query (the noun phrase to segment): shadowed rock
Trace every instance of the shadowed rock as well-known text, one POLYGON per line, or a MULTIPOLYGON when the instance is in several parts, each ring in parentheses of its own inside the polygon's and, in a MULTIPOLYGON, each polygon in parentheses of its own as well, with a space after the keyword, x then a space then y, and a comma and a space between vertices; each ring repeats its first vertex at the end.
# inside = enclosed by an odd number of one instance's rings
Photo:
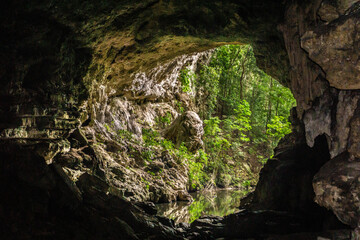
POLYGON ((326 163, 315 176, 313 181, 313 185, 315 193, 315 201, 320 205, 332 210, 342 222, 355 228, 359 226, 360 216, 360 198, 359 200, 360 192, 360 160, 358 159, 351 161, 349 159, 349 154, 344 153, 326 163))

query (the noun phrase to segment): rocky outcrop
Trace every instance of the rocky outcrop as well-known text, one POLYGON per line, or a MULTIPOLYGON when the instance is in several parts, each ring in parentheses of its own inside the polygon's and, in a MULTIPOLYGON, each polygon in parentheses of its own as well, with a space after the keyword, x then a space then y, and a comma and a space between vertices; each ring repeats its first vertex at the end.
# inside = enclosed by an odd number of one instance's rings
POLYGON ((360 212, 359 211, 360 202, 359 197, 359 182, 360 176, 359 172, 360 168, 360 164, 359 160, 349 161, 349 154, 343 153, 325 164, 316 175, 313 181, 313 185, 316 196, 315 201, 319 204, 332 210, 342 222, 355 228, 359 227, 360 212))
POLYGON ((274 157, 268 161, 260 173, 260 179, 253 195, 253 200, 251 208, 260 209, 269 209, 281 211, 298 212, 311 212, 315 213, 318 209, 320 216, 322 213, 321 209, 313 202, 314 194, 312 187, 312 180, 315 174, 319 171, 320 167, 331 158, 327 152, 327 144, 326 137, 323 136, 316 139, 316 143, 313 148, 308 147, 304 142, 293 145, 284 146, 285 143, 280 143, 279 148, 275 150, 274 157))
POLYGON ((199 149, 203 148, 203 144, 202 137, 204 133, 203 125, 202 121, 196 113, 191 111, 187 111, 180 116, 170 125, 168 129, 165 130, 164 136, 168 139, 172 140, 178 148, 183 142, 189 150, 194 152, 199 149))
POLYGON ((186 191, 188 179, 187 176, 187 168, 179 164, 174 160, 173 156, 160 150, 154 150, 154 156, 149 163, 141 154, 145 149, 133 135, 125 136, 120 135, 123 139, 114 139, 104 136, 100 139, 95 137, 94 134, 99 134, 91 128, 87 127, 76 132, 84 132, 84 134, 77 135, 73 135, 68 139, 71 143, 68 150, 57 154, 53 160, 59 167, 74 183, 78 182, 82 175, 86 174, 95 175, 107 184, 111 193, 115 195, 131 201, 136 201, 169 202, 179 200, 191 200, 191 196, 186 191), (76 146, 78 137, 84 135, 90 137, 89 144, 82 146, 76 146), (132 136, 136 139, 131 140, 132 136))
POLYGON ((57 163, 46 164, 44 158, 36 154, 33 146, 5 145, 3 144, 0 151, 1 179, 0 185, 4 194, 0 200, 0 219, 2 223, 0 229, 1 239, 40 239, 44 238, 55 239, 143 239, 152 237, 158 239, 182 239, 182 233, 171 227, 161 224, 156 217, 148 215, 140 208, 121 198, 114 195, 107 183, 93 174, 86 173, 81 175, 75 184, 57 163))
MULTIPOLYGON (((285 43, 290 59, 291 71, 290 69, 291 86, 298 104, 297 109, 298 115, 304 125, 306 145, 316 148, 316 140, 322 135, 322 141, 327 143, 330 156, 323 158, 317 156, 317 160, 323 159, 323 162, 312 161, 306 169, 309 170, 316 165, 306 183, 298 184, 292 183, 290 189, 300 186, 307 186, 309 194, 306 201, 310 204, 311 195, 315 197, 317 203, 335 212, 339 219, 348 224, 353 224, 357 221, 356 208, 357 201, 354 197, 357 193, 356 187, 350 187, 357 184, 352 180, 358 176, 348 166, 354 166, 349 161, 357 161, 358 139, 357 119, 358 113, 358 91, 346 91, 338 89, 358 89, 358 77, 357 40, 358 5, 353 3, 357 1, 315 1, 307 4, 294 2, 288 6, 285 16, 286 23, 281 26, 284 35, 285 43), (309 184, 315 173, 320 170, 314 179, 315 196, 312 191, 309 184), (323 163, 327 164, 320 169, 323 163), (329 170, 333 168, 334 174, 329 170), (340 210, 342 205, 345 210, 340 210), (327 159, 333 159, 326 163, 327 159), (348 206, 354 206, 353 210, 348 206)), ((281 163, 276 163, 270 160, 264 169, 254 196, 254 203, 267 197, 278 196, 279 189, 273 190, 271 194, 261 195, 261 190, 271 189, 271 186, 261 187, 265 182, 269 182, 275 176, 286 176, 286 173, 280 173, 281 166, 291 168, 293 160, 288 159, 281 163), (273 170, 266 171, 267 167, 273 170)), ((299 155, 299 164, 305 167, 308 157, 304 148, 299 155)), ((276 204, 276 201, 269 201, 269 207, 289 207, 288 203, 292 202, 289 195, 289 200, 281 206, 276 204), (275 204, 271 206, 270 202, 274 202, 275 204)), ((290 179, 301 179, 307 175, 299 170, 299 175, 295 172, 290 179)), ((277 180, 280 186, 285 186, 281 182, 291 183, 291 180, 277 180)), ((326 147, 315 152, 327 152, 326 147)), ((297 194, 303 191, 301 190, 296 190, 297 194)), ((266 205, 266 200, 261 203, 266 205)), ((300 197, 296 199, 306 199, 300 197)))
POLYGON ((304 111, 309 109, 316 98, 320 97, 327 88, 327 84, 325 79, 325 75, 321 68, 309 59, 307 53, 301 47, 300 37, 316 23, 316 11, 319 7, 320 1, 311 1, 306 4, 299 1, 295 1, 288 5, 284 15, 284 23, 279 25, 279 29, 282 33, 290 64, 289 71, 289 75, 290 81, 289 85, 295 98, 297 101, 297 110, 299 118, 302 118, 304 111))
POLYGON ((326 1, 322 1, 320 7, 318 11, 318 14, 321 19, 322 20, 328 23, 340 17, 340 16, 345 14, 348 10, 354 3, 359 2, 356 0, 338 0, 334 1, 324 0, 326 1))
MULTIPOLYGON (((360 98, 360 95, 355 92, 351 91, 340 91, 338 97, 336 112, 336 119, 331 122, 336 122, 335 130, 336 129, 335 133, 332 137, 330 153, 332 158, 347 150, 349 148, 350 152, 351 147, 348 147, 348 142, 351 128, 353 130, 350 134, 356 134, 356 127, 351 127, 351 125, 354 121, 353 118, 355 119, 358 114, 355 112, 358 107, 358 103, 360 98)), ((357 150, 354 151, 357 152, 357 150)))
MULTIPOLYGON (((326 75, 326 79, 329 81, 330 85, 338 89, 360 89, 360 62, 358 58, 359 54, 359 48, 358 43, 360 39, 360 35, 359 31, 360 27, 359 20, 360 6, 359 3, 344 11, 344 6, 338 6, 339 15, 331 17, 329 16, 324 18, 332 21, 327 24, 320 24, 315 29, 307 31, 301 38, 301 46, 309 53, 309 57, 322 68, 326 75)), ((340 1, 342 4, 347 3, 347 7, 350 7, 350 4, 358 1, 340 1)), ((325 16, 321 7, 321 16, 325 16)))

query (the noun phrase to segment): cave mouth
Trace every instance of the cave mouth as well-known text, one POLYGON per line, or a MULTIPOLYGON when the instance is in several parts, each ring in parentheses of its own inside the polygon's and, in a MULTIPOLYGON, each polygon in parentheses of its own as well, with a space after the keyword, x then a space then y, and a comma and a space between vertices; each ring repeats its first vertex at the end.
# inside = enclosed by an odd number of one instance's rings
MULTIPOLYGON (((218 237, 239 238, 264 238, 264 234, 281 234, 309 231, 314 232, 328 229, 335 220, 313 218, 307 212, 320 216, 322 209, 313 202, 314 189, 317 203, 333 211, 342 222, 356 228, 359 221, 358 183, 360 107, 359 100, 357 23, 360 9, 358 1, 234 1, 121 1, 54 1, 49 4, 20 0, 15 3, 7 0, 0 15, 0 30, 2 34, 0 77, 3 87, 0 92, 0 183, 3 195, 0 199, 0 235, 5 239, 153 239, 206 238, 211 230, 218 237), (187 193, 189 170, 184 164, 190 164, 191 174, 199 170, 199 161, 207 161, 205 154, 199 153, 190 161, 186 161, 202 144, 201 117, 188 110, 192 100, 185 92, 192 87, 169 81, 162 85, 150 78, 162 72, 149 70, 177 56, 205 50, 230 42, 253 44, 259 66, 291 88, 298 104, 296 110, 291 113, 293 132, 282 140, 272 157, 261 171, 261 176, 254 193, 249 197, 251 204, 247 212, 195 222, 191 227, 176 227, 170 220, 155 216, 153 205, 144 201, 165 202, 191 199, 187 193), (322 133, 328 136, 331 160, 322 167, 311 184, 312 173, 319 153, 328 154, 322 133), (148 129, 158 123, 161 133, 148 129), (169 136, 171 140, 164 141, 162 134, 169 136), (182 90, 168 94, 167 89, 182 90), (170 120, 170 131, 165 131, 170 120), (143 71, 134 77, 133 73, 143 71), (178 114, 183 108, 184 114, 178 114)), ((185 85, 192 74, 188 72, 182 76, 185 85)), ((174 61, 188 61, 187 55, 174 61)), ((194 183, 200 180, 195 173, 194 183)), ((358 239, 359 229, 353 232, 358 239)), ((313 234, 311 239, 316 239, 320 235, 313 234)))
MULTIPOLYGON (((289 121, 290 109, 294 107, 295 101, 290 90, 258 68, 251 45, 225 45, 208 51, 205 57, 193 61, 175 61, 171 66, 179 71, 178 80, 180 100, 178 104, 185 105, 177 110, 180 115, 187 111, 193 111, 197 113, 204 124, 203 147, 195 155, 193 160, 191 152, 187 156, 189 160, 186 165, 189 169, 187 189, 190 193, 194 201, 190 203, 175 202, 169 203, 162 203, 158 204, 159 215, 171 218, 178 222, 182 221, 191 222, 202 216, 210 214, 220 216, 225 216, 238 210, 240 199, 253 191, 258 181, 260 171, 269 158, 273 157, 273 150, 277 145, 280 139, 291 132, 291 125, 289 121)), ((161 127, 170 127, 173 115, 169 112, 164 112, 156 118, 161 127)), ((159 127, 155 125, 151 130, 160 132, 159 127)), ((166 77, 163 82, 169 81, 166 77)))

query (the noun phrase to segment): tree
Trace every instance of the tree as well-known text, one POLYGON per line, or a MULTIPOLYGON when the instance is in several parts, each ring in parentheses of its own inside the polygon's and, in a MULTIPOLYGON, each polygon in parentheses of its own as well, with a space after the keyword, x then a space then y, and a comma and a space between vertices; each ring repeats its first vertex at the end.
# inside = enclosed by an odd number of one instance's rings
POLYGON ((246 180, 247 184, 252 183, 256 177, 248 167, 242 164, 247 161, 244 156, 258 158, 261 163, 271 155, 272 149, 282 137, 291 132, 290 123, 288 122, 289 110, 295 105, 295 101, 290 91, 257 67, 253 50, 250 45, 227 45, 216 49, 208 65, 202 67, 201 71, 195 76, 196 82, 196 103, 199 108, 200 117, 204 120, 205 126, 205 151, 208 157, 208 163, 204 170, 216 184, 223 183, 230 178, 233 185, 237 181, 244 183, 244 179, 240 180, 236 177, 240 173, 246 180), (240 171, 248 172, 243 176, 240 171))

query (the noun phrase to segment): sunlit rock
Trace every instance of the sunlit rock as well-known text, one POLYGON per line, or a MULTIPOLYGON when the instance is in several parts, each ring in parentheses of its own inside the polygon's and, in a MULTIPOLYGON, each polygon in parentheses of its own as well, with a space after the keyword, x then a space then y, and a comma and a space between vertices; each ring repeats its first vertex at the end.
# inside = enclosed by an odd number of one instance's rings
POLYGON ((174 98, 175 94, 181 92, 181 88, 178 79, 180 75, 180 71, 185 68, 185 67, 191 71, 195 72, 200 61, 207 62, 210 58, 213 50, 205 51, 188 55, 187 54, 177 57, 174 59, 158 66, 152 69, 148 73, 143 72, 139 72, 135 74, 133 82, 130 88, 126 90, 126 95, 130 99, 142 99, 153 100, 170 99, 174 98))
POLYGON ((176 119, 169 127, 165 132, 165 137, 173 141, 176 146, 180 146, 183 142, 187 148, 191 151, 195 151, 203 147, 202 137, 204 133, 203 124, 201 120, 195 112, 189 111, 184 113, 176 119))

